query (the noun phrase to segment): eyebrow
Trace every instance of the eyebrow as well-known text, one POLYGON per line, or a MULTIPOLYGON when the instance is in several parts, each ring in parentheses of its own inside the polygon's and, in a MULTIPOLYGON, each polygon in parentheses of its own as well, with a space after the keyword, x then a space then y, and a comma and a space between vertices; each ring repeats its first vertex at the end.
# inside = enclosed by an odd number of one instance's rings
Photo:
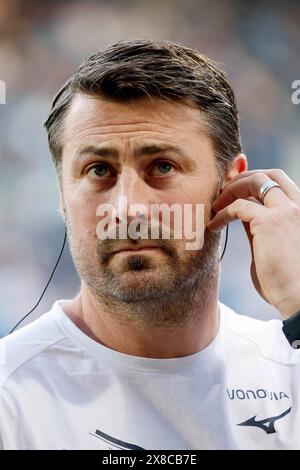
POLYGON ((174 153, 180 155, 184 154, 182 150, 178 147, 173 145, 160 143, 161 144, 152 143, 154 144, 148 144, 141 147, 137 149, 134 153, 135 156, 138 157, 142 155, 153 155, 159 153, 169 153, 167 152, 174 153))
MULTIPOLYGON (((170 152, 179 155, 183 156, 186 154, 178 147, 173 145, 162 143, 152 143, 141 146, 134 151, 134 156, 139 157, 143 155, 154 155, 160 153, 166 153, 170 152)), ((94 154, 100 157, 105 158, 118 158, 119 152, 116 148, 110 147, 104 144, 99 146, 91 145, 84 147, 78 152, 76 156, 76 160, 81 160, 85 158, 89 154, 94 154)))

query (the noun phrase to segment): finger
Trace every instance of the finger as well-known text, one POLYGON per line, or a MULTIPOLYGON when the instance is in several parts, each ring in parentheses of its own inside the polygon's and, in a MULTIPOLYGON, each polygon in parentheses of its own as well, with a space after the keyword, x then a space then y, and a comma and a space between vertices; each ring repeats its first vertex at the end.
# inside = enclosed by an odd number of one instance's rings
POLYGON ((227 182, 224 186, 224 188, 233 181, 239 180, 258 173, 262 173, 267 175, 270 179, 278 183, 281 187, 284 192, 291 200, 296 201, 300 201, 300 188, 296 184, 283 170, 279 169, 256 169, 254 170, 246 171, 239 174, 232 180, 227 182))
POLYGON ((259 205, 263 206, 263 204, 259 201, 253 197, 251 197, 247 198, 247 199, 259 205))
POLYGON ((253 244, 253 236, 251 232, 249 223, 247 222, 242 221, 242 223, 244 227, 246 233, 250 246, 251 250, 252 260, 254 259, 253 244))
POLYGON ((253 236, 251 232, 249 223, 243 222, 242 222, 246 232, 249 242, 251 250, 251 255, 252 257, 250 269, 251 277, 255 288, 259 294, 266 302, 270 303, 267 299, 263 291, 257 276, 256 266, 255 261, 253 245, 253 236))
POLYGON ((229 205, 219 211, 207 225, 208 230, 217 232, 222 230, 227 224, 235 220, 239 219, 244 222, 250 222, 256 217, 261 216, 262 219, 266 214, 267 209, 263 205, 254 203, 250 201, 243 199, 237 199, 229 205))
MULTIPOLYGON (((260 187, 267 181, 272 181, 264 173, 256 173, 247 177, 233 180, 228 184, 224 188, 218 199, 213 203, 212 208, 215 210, 219 210, 232 203, 236 199, 246 199, 250 197, 255 197, 259 203, 259 195, 258 197, 260 187)), ((270 189, 267 193, 264 199, 264 206, 269 207, 273 207, 287 203, 289 199, 281 188, 276 187, 270 189)))

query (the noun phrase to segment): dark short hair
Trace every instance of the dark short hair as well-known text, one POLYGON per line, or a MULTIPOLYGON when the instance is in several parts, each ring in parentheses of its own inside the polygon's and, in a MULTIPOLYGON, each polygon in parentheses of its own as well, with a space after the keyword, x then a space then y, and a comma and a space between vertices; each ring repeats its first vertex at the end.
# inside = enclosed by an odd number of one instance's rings
POLYGON ((226 170, 228 165, 241 150, 241 145, 239 123, 239 116, 234 93, 224 73, 216 63, 197 51, 169 41, 134 40, 118 42, 91 56, 83 62, 75 73, 65 84, 55 97, 49 115, 44 124, 48 134, 49 147, 56 167, 60 170, 63 145, 62 139, 64 119, 74 96, 78 93, 96 96, 121 102, 131 101, 147 97, 164 99, 181 102, 191 102, 198 107, 204 119, 207 134, 211 139, 214 146, 217 166, 222 176, 226 170))

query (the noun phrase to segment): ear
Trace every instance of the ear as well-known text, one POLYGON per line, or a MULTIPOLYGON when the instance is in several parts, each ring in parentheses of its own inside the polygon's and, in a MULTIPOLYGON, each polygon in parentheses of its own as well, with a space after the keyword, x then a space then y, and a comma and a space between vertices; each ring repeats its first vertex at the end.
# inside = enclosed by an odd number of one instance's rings
POLYGON ((222 188, 224 187, 226 183, 227 183, 241 173, 247 171, 248 167, 248 163, 247 158, 245 154, 240 153, 236 156, 232 162, 231 162, 223 181, 222 188))

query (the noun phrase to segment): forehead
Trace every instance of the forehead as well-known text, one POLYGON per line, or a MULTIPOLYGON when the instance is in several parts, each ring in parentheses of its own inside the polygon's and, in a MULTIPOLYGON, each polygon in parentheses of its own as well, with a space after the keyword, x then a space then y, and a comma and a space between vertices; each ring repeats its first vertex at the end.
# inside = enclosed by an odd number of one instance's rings
POLYGON ((130 102, 118 102, 81 94, 77 94, 73 99, 69 110, 65 119, 64 128, 64 143, 80 141, 88 137, 112 135, 116 137, 140 135, 145 136, 151 135, 153 137, 157 134, 171 137, 173 139, 191 138, 194 136, 200 136, 204 131, 204 122, 200 111, 195 105, 178 102, 172 102, 160 99, 141 99, 130 102))

